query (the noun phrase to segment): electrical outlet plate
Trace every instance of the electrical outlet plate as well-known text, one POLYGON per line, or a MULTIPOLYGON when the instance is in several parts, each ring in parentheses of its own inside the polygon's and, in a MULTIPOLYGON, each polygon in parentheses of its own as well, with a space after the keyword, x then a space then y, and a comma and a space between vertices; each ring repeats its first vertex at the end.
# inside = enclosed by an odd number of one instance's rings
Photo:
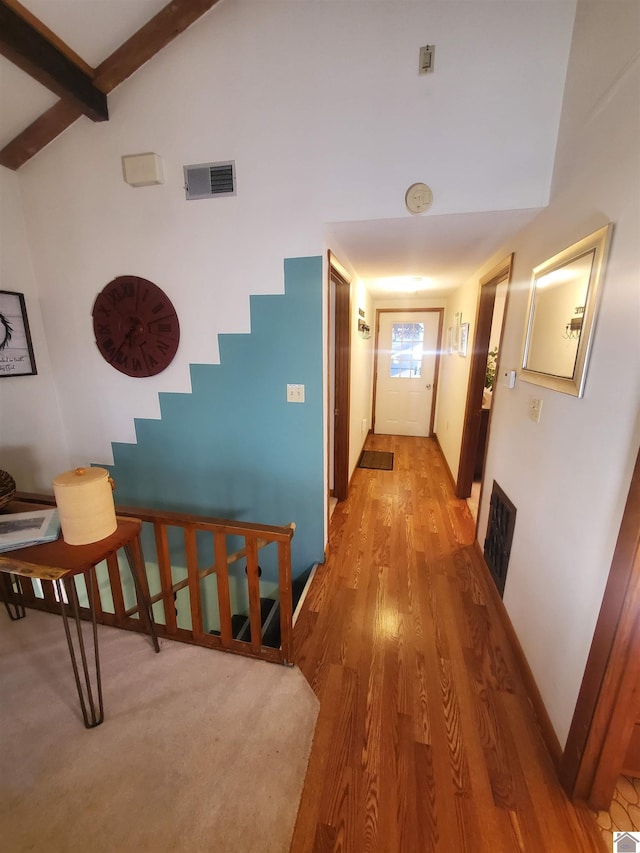
POLYGON ((539 423, 541 415, 542 406, 543 402, 542 399, 532 396, 529 399, 529 404, 528 415, 531 420, 537 423, 539 423))
POLYGON ((287 384, 287 402, 296 403, 304 403, 305 399, 305 386, 302 384, 287 384))

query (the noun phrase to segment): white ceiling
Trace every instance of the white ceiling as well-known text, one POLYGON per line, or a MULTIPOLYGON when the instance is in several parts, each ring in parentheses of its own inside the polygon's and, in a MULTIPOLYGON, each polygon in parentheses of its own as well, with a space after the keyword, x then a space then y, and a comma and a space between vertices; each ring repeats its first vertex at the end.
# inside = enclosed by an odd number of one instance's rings
POLYGON ((95 68, 162 8, 167 4, 168 0, 95 0, 21 0, 22 4, 28 9, 86 62, 95 68))
POLYGON ((2 148, 57 101, 58 97, 3 57, 0 55, 0 148, 2 148))
POLYGON ((395 293, 410 292, 435 298, 445 297, 451 291, 467 281, 486 260, 537 215, 537 209, 437 215, 424 214, 397 219, 339 223, 329 224, 327 231, 329 243, 340 247, 372 293, 377 296, 391 296, 395 293))
MULTIPOLYGON (((475 270, 524 226, 536 214, 535 209, 439 215, 430 213, 393 219, 329 223, 327 227, 327 239, 343 253, 346 260, 375 294, 388 293, 387 277, 408 277, 406 289, 436 297, 441 296, 468 280, 475 270), (415 282, 418 277, 424 278, 424 282, 415 282)), ((166 4, 165 0, 23 0, 24 5, 64 41, 92 67, 97 66, 124 41, 166 4)), ((55 96, 0 56, 0 147, 2 147, 57 100, 55 96)))

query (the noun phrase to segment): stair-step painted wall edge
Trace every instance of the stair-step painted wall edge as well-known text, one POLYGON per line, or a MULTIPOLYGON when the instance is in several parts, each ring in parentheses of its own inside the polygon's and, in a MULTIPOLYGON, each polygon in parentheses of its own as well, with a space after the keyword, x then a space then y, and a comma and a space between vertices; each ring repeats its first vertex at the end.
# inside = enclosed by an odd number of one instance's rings
POLYGON ((294 578, 323 558, 324 543, 322 303, 322 257, 290 258, 284 261, 285 294, 251 296, 251 333, 219 335, 220 363, 191 365, 192 392, 160 394, 161 419, 136 419, 136 444, 112 443, 114 462, 109 471, 117 484, 117 503, 164 509, 273 525, 297 524, 292 543, 292 570, 294 578), (287 403, 287 384, 304 385, 304 403, 287 403))

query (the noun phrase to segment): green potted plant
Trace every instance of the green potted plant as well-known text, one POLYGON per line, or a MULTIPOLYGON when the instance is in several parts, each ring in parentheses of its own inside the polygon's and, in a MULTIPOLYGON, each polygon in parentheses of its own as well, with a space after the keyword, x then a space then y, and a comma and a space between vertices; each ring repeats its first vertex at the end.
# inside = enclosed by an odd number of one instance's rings
POLYGON ((493 391, 497 364, 498 349, 494 348, 488 352, 484 387, 491 392, 493 391))

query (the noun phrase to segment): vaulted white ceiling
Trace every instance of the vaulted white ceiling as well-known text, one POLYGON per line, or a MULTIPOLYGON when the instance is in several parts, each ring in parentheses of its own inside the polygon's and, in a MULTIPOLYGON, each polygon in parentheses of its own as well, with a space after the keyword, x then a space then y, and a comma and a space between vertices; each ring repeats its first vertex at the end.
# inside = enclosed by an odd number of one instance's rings
MULTIPOLYGON (((54 33, 89 65, 95 68, 130 36, 166 4, 166 0, 101 0, 23 0, 22 5, 54 33)), ((57 96, 1 55, 0 58, 0 149, 58 100, 57 96)))
MULTIPOLYGON (((397 155, 406 159, 404 171, 411 179, 397 182, 398 216, 394 218, 364 219, 356 203, 348 221, 327 223, 326 235, 375 292, 384 292, 384 278, 404 276, 425 281, 413 283, 412 289, 438 296, 465 281, 481 263, 524 226, 546 202, 551 181, 562 91, 570 46, 573 5, 550 0, 501 0, 497 3, 453 2, 444 6, 459 10, 460 26, 455 33, 445 27, 441 4, 420 0, 396 0, 397 14, 417 5, 432 6, 434 20, 446 34, 446 41, 436 46, 435 73, 419 80, 415 51, 416 81, 412 88, 397 94, 404 115, 416 114, 416 123, 397 127, 397 155), (551 98, 552 109, 532 138, 525 138, 504 112, 504 125, 498 128, 483 125, 483 108, 472 80, 487 75, 506 84, 495 96, 509 92, 510 104, 518 104, 517 87, 522 87, 522 109, 537 108, 551 98), (428 159, 420 156, 422 146, 450 153, 460 176, 468 172, 472 182, 481 170, 504 175, 505 187, 496 182, 482 188, 482 203, 470 203, 463 193, 447 195, 439 173, 429 173, 428 159), (424 215, 412 216, 404 209, 404 192, 411 180, 426 181, 436 188, 433 209, 424 215), (551 47, 544 41, 532 45, 528 10, 536 6, 553 11, 564 5, 561 33, 553 13, 549 18, 551 47), (477 29, 478 9, 496 5, 504 9, 507 35, 500 49, 495 50, 499 40, 477 29), (485 153, 488 133, 510 143, 496 147, 497 163, 471 162, 468 141, 475 134, 483 140, 485 153), (510 75, 523 51, 539 62, 539 68, 510 84, 510 75), (507 185, 514 174, 528 174, 529 178, 515 203, 507 185), (482 63, 461 75, 459 70, 471 55, 482 63), (435 125, 425 134, 425 109, 434 116, 435 125), (534 161, 530 153, 539 143, 546 153, 534 161), (478 51, 474 39, 487 42, 487 52, 478 51), (518 15, 522 14, 522 28, 517 27, 518 15)), ((24 0, 23 5, 93 68, 97 66, 166 4, 166 0, 24 0)), ((4 58, 0 56, 0 149, 59 99, 4 58)), ((283 5, 293 9, 301 0, 272 3, 280 15, 283 5)), ((353 5, 364 15, 368 4, 376 0, 362 0, 353 5)), ((416 47, 429 39, 428 33, 416 33, 416 47)), ((346 187, 353 199, 358 189, 346 187)), ((278 62, 278 50, 273 50, 273 62, 278 62)), ((35 156, 47 158, 46 148, 35 156)), ((225 5, 245 0, 222 0, 225 5)), ((495 105, 486 104, 490 113, 495 105)))

